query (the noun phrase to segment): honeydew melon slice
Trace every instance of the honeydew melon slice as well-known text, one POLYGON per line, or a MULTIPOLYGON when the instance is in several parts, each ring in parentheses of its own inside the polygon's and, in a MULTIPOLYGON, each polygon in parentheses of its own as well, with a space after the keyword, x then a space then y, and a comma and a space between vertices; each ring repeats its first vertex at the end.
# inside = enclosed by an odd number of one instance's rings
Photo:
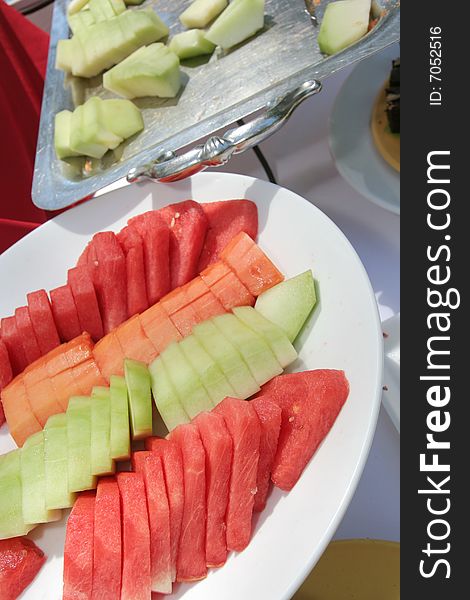
POLYGON ((283 330, 278 326, 267 319, 260 313, 251 306, 242 306, 238 307, 234 307, 232 311, 236 317, 251 329, 263 337, 270 347, 276 357, 282 368, 284 368, 294 361, 297 357, 297 353, 294 347, 287 337, 283 330))
POLYGON ((152 435, 152 414, 151 391, 151 384, 150 375, 147 366, 143 363, 139 361, 129 359, 125 359, 124 364, 125 378, 128 391, 129 407, 130 418, 132 437, 135 441, 152 435))
POLYGON ((79 154, 71 149, 70 144, 70 133, 71 129, 72 111, 65 110, 56 114, 55 118, 54 137, 54 144, 56 153, 58 158, 62 159, 73 156, 78 156, 79 154))
POLYGON ((126 5, 124 1, 122 0, 108 0, 113 10, 115 15, 118 15, 122 13, 126 10, 126 5))
POLYGON ((133 38, 136 48, 156 42, 168 35, 169 31, 168 27, 162 20, 151 8, 139 10, 127 10, 118 17, 119 22, 125 33, 127 33, 133 38))
POLYGON ((67 12, 69 16, 78 12, 88 4, 89 0, 72 0, 69 4, 67 12))
POLYGON ((260 388, 238 350, 219 330, 214 324, 211 319, 195 326, 193 329, 193 333, 206 351, 217 363, 235 391, 235 396, 241 399, 245 399, 258 392, 260 388))
POLYGON ((74 33, 81 28, 86 28, 95 23, 95 18, 90 10, 81 10, 80 12, 70 15, 67 18, 68 23, 71 30, 74 33))
POLYGON ((226 8, 228 3, 227 0, 195 0, 179 17, 180 22, 187 28, 199 28, 204 27, 208 24, 226 8))
POLYGON ((144 122, 140 110, 130 101, 122 99, 107 99, 102 102, 101 108, 104 126, 120 138, 127 139, 144 128, 144 122))
POLYGON ((119 24, 118 18, 112 19, 99 22, 86 29, 79 29, 75 34, 73 39, 77 39, 83 49, 85 57, 85 64, 81 67, 83 72, 77 72, 78 67, 73 63, 73 74, 88 77, 95 76, 105 69, 110 67, 124 58, 133 47, 129 41, 131 38, 130 34, 125 36, 119 24))
POLYGON ((20 451, 17 449, 0 456, 0 539, 10 538, 27 534, 34 527, 24 523, 22 511, 22 490, 20 466, 20 451))
POLYGON ((259 386, 263 385, 273 377, 280 374, 283 370, 269 346, 261 336, 245 325, 233 314, 228 313, 212 318, 213 322, 223 335, 235 345, 245 361, 259 386))
POLYGON ((279 326, 286 334, 290 341, 294 341, 315 305, 316 299, 314 280, 312 272, 309 270, 305 272, 285 281, 280 283, 261 294, 257 299, 255 305, 255 309, 267 319, 279 326))
POLYGON ((340 0, 336 2, 330 2, 326 7, 321 24, 318 36, 318 43, 321 51, 326 54, 331 55, 340 51, 359 40, 367 33, 371 8, 371 0, 340 0))
POLYGON ((190 335, 179 342, 179 346, 195 371, 196 371, 204 387, 207 391, 214 405, 216 405, 227 396, 235 396, 235 391, 215 360, 209 355, 194 335, 190 335))
POLYGON ((78 396, 70 398, 66 415, 67 441, 68 471, 68 486, 70 492, 76 492, 96 488, 96 478, 91 472, 91 397, 78 396))
POLYGON ((65 412, 49 417, 44 428, 44 448, 45 470, 45 501, 47 509, 68 508, 73 506, 76 496, 77 495, 68 491, 68 465, 67 442, 67 425, 65 412))
POLYGON ((56 55, 56 60, 55 65, 56 69, 62 70, 66 72, 72 72, 73 62, 76 61, 76 52, 82 52, 81 47, 79 47, 77 51, 77 45, 76 40, 72 39, 62 39, 57 42, 56 55))
POLYGON ((110 377, 110 395, 111 417, 110 440, 110 453, 112 459, 119 460, 128 460, 130 457, 130 429, 129 418, 128 393, 125 378, 114 375, 110 377))
POLYGON ((26 524, 31 524, 44 523, 59 520, 61 517, 61 510, 46 510, 46 501, 45 468, 44 437, 44 431, 39 431, 28 438, 21 449, 20 454, 22 489, 22 503, 23 519, 26 524))
POLYGON ((89 0, 88 6, 96 22, 105 21, 112 18, 116 16, 108 0, 89 0))
POLYGON ((149 366, 149 370, 151 378, 152 390, 155 404, 169 432, 180 424, 191 422, 180 401, 178 395, 170 379, 161 357, 157 357, 149 366))
POLYGON ((102 101, 99 97, 91 97, 85 104, 78 107, 74 110, 71 120, 70 147, 74 151, 80 154, 97 158, 101 158, 108 149, 116 148, 123 140, 105 128, 102 121, 100 105, 102 101))
POLYGON ((105 392, 101 389, 94 388, 92 393, 91 410, 91 471, 93 475, 103 475, 115 473, 115 464, 111 457, 110 448, 111 413, 110 392, 104 388, 105 392))
POLYGON ((215 48, 215 45, 209 41, 205 39, 205 32, 200 29, 193 29, 177 34, 170 40, 169 47, 180 59, 185 59, 207 54, 211 54, 215 48))
POLYGON ((198 374, 184 354, 178 342, 173 342, 162 352, 160 356, 170 379, 177 394, 180 402, 188 416, 192 419, 198 414, 203 411, 208 411, 213 410, 214 406, 207 391, 202 384, 198 374))
POLYGON ((226 9, 214 22, 206 33, 206 39, 224 49, 230 48, 240 43, 253 35, 264 27, 264 0, 233 0, 226 9))

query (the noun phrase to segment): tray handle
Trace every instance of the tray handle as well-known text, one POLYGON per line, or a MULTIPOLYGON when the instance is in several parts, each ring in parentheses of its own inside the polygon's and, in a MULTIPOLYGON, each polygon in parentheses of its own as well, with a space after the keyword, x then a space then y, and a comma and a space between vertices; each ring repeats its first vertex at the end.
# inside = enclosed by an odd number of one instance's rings
POLYGON ((129 171, 127 177, 128 182, 132 183, 144 178, 164 182, 174 181, 183 179, 207 168, 223 165, 235 154, 241 153, 265 140, 277 131, 286 121, 298 105, 305 99, 320 92, 322 88, 321 82, 314 80, 305 82, 294 90, 281 97, 267 104, 265 112, 248 123, 238 127, 227 130, 222 137, 212 136, 203 143, 178 156, 172 151, 162 152, 151 163, 134 168, 129 171))

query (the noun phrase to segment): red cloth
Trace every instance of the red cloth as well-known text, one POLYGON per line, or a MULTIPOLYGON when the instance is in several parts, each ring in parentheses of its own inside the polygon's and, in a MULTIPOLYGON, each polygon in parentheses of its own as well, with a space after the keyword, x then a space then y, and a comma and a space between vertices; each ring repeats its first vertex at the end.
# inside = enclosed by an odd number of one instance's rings
POLYGON ((0 71, 1 75, 0 98, 0 111, 2 127, 0 137, 0 163, 2 167, 2 176, 0 180, 0 253, 36 226, 48 219, 47 212, 34 206, 31 199, 31 190, 42 96, 49 44, 49 36, 29 21, 17 11, 0 0, 0 71))

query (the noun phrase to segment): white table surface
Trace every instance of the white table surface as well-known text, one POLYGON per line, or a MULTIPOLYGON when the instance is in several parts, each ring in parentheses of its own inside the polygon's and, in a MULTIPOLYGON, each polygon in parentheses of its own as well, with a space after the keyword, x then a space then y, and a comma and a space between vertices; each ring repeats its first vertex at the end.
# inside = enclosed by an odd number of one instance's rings
MULTIPOLYGON (((399 217, 373 204, 361 196, 340 177, 331 158, 328 141, 328 120, 335 97, 351 69, 347 68, 323 82, 325 87, 319 95, 304 102, 278 134, 263 143, 262 149, 280 185, 289 188, 319 207, 340 227, 357 251, 366 268, 376 295, 382 321, 400 311, 399 272, 399 217)), ((365 538, 399 540, 399 488, 400 482, 399 459, 399 436, 382 405, 372 447, 361 479, 354 497, 334 538, 365 538)), ((266 179, 265 173, 252 151, 233 158, 223 169, 229 172, 240 173, 266 179)), ((50 26, 51 10, 50 6, 30 16, 31 20, 47 31, 50 26)))

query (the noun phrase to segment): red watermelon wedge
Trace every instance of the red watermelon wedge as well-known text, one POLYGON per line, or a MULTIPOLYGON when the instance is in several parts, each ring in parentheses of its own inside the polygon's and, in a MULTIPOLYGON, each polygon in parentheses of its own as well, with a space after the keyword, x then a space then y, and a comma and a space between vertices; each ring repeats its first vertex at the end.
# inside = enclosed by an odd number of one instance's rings
POLYGON ((23 371, 28 364, 21 340, 21 337, 18 330, 15 315, 1 319, 1 335, 4 345, 7 350, 12 371, 12 374, 15 375, 23 371))
POLYGON ((261 430, 260 423, 256 411, 250 402, 227 397, 213 410, 224 417, 227 428, 233 440, 233 455, 229 497, 226 519, 227 548, 230 550, 241 551, 248 545, 251 536, 253 507, 256 490, 261 430))
POLYGON ((67 521, 64 555, 64 575, 63 600, 82 600, 86 598, 91 598, 93 575, 93 543, 95 495, 95 491, 88 491, 80 494, 77 498, 67 521))
POLYGON ((170 439, 179 445, 183 460, 184 506, 181 533, 177 561, 177 581, 194 581, 206 578, 207 572, 205 554, 206 524, 206 492, 205 469, 205 454, 203 445, 196 425, 190 423, 176 427, 170 434, 170 439))
POLYGON ((170 272, 172 289, 183 285, 195 277, 198 272, 198 262, 205 241, 208 224, 206 216, 200 204, 191 200, 169 205, 158 211, 170 229, 170 272))
POLYGON ((115 477, 100 478, 97 486, 94 513, 93 564, 92 600, 120 600, 121 578, 121 514, 119 489, 115 477))
POLYGON ((16 600, 27 586, 31 583, 46 560, 46 558, 42 550, 36 546, 34 542, 24 537, 17 537, 9 539, 0 540, 0 598, 3 600, 16 600))
POLYGON ((30 317, 42 355, 45 354, 52 349, 60 345, 60 340, 54 320, 50 303, 49 298, 45 290, 40 290, 27 294, 27 298, 30 317))
POLYGON ((260 453, 257 477, 257 490, 254 501, 254 512, 260 512, 265 508, 269 487, 271 472, 278 445, 281 425, 281 408, 267 396, 260 396, 251 402, 257 414, 261 424, 260 453))
POLYGON ((146 449, 152 451, 161 458, 166 486, 169 505, 170 517, 171 568, 171 575, 172 581, 176 581, 176 566, 180 537, 183 514, 184 500, 183 467, 182 455, 178 444, 169 440, 154 437, 146 439, 145 444, 146 449))
POLYGON ((343 371, 322 369, 282 375, 274 378, 262 387, 260 394, 268 396, 270 400, 279 405, 282 411, 282 425, 271 477, 274 485, 289 492, 298 480, 303 470, 332 426, 349 394, 349 385, 343 371))
POLYGON ((42 354, 33 327, 29 313, 28 306, 20 307, 15 310, 15 315, 16 323, 19 335, 20 335, 23 348, 26 358, 29 364, 42 356, 42 354))
POLYGON ((164 594, 170 594, 172 590, 171 556, 170 529, 170 512, 161 457, 156 453, 148 451, 133 453, 132 462, 134 470, 142 474, 144 478, 149 518, 152 591, 164 594))
POLYGON ((103 336, 103 326, 96 294, 88 268, 84 266, 81 266, 68 270, 68 283, 71 289, 76 306, 81 330, 88 332, 95 341, 100 340, 103 336))
POLYGON ((128 317, 140 313, 147 309, 149 305, 147 294, 145 273, 144 244, 142 238, 136 229, 132 227, 126 226, 117 234, 118 240, 122 247, 126 257, 127 285, 127 299, 128 317))
POLYGON ((202 251, 199 259, 198 270, 200 272, 208 266, 218 260, 220 253, 223 249, 231 240, 235 236, 242 231, 246 233, 255 241, 258 231, 258 216, 256 204, 249 200, 243 199, 235 200, 207 203, 201 205, 206 215, 208 223, 208 229, 202 251))
POLYGON ((121 498, 122 522, 122 559, 121 600, 150 600, 151 594, 150 559, 150 532, 143 476, 139 473, 132 473, 122 472, 117 475, 117 479, 121 498))
POLYGON ((202 412, 192 421, 198 428, 206 455, 206 486, 207 508, 206 543, 206 563, 208 567, 220 567, 226 562, 227 554, 226 531, 225 515, 227 510, 233 450, 233 442, 225 424, 223 416, 213 412, 202 412))
POLYGON ((51 304, 54 320, 60 337, 63 342, 69 341, 82 333, 79 320, 77 309, 70 286, 66 284, 50 291, 51 304))
POLYGON ((146 279, 146 286, 149 305, 153 305, 171 289, 170 284, 170 268, 169 255, 170 233, 169 228, 160 214, 156 211, 150 211, 132 218, 128 223, 130 227, 135 228, 142 238, 144 246, 144 255, 146 279))

